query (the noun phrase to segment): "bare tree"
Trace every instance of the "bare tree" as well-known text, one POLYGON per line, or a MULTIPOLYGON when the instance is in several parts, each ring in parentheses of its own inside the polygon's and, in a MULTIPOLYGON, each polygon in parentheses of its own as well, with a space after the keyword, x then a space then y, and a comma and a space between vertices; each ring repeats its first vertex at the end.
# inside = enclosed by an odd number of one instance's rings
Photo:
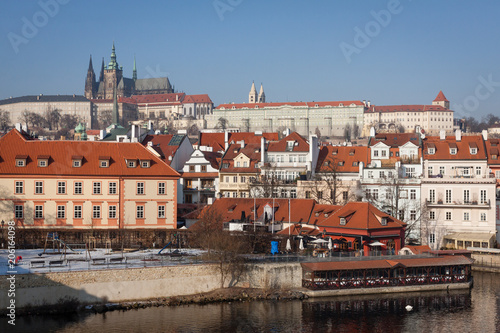
POLYGON ((356 201, 356 195, 351 182, 343 182, 339 176, 339 163, 344 163, 335 159, 332 161, 325 161, 325 165, 321 166, 320 172, 318 172, 310 182, 310 186, 307 188, 312 198, 319 202, 318 203, 335 205, 340 204, 344 204, 350 201, 356 201))
POLYGON ((46 119, 49 130, 53 130, 54 129, 58 130, 59 128, 59 120, 61 119, 61 115, 58 109, 48 105, 46 110, 44 114, 45 119, 46 119))
POLYGON ((321 133, 318 127, 316 127, 315 132, 316 137, 317 135, 318 140, 321 140, 321 133))
POLYGON ((250 120, 249 118, 245 118, 244 120, 243 118, 243 123, 242 127, 244 131, 245 132, 249 132, 250 130, 250 120))
POLYGON ((198 127, 195 123, 188 128, 187 133, 190 136, 198 136, 200 132, 198 127))
POLYGON ((250 191, 250 197, 255 198, 275 198, 279 197, 280 187, 287 185, 276 176, 276 167, 274 162, 268 162, 261 166, 262 173, 254 178, 251 178, 249 183, 250 191))
POLYGON ((103 110, 105 111, 100 111, 98 117, 98 122, 100 129, 105 128, 111 125, 113 121, 112 110, 103 110))
POLYGON ((222 117, 221 116, 218 120, 218 122, 216 126, 216 127, 221 129, 224 130, 228 127, 228 123, 227 119, 226 119, 222 117))
POLYGON ((352 131, 351 126, 352 125, 348 124, 344 127, 344 137, 345 141, 349 142, 351 141, 352 131))
POLYGON ((76 115, 72 115, 67 114, 63 115, 62 115, 59 122, 61 128, 64 129, 70 130, 75 128, 77 125, 79 121, 79 119, 76 115))
POLYGON ((10 112, 6 111, 0 110, 0 131, 4 132, 7 131, 10 126, 10 112))

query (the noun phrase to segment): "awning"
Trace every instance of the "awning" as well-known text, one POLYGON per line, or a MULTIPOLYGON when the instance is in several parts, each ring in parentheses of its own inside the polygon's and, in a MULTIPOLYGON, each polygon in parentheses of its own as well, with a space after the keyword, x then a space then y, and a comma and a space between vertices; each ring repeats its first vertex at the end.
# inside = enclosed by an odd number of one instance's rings
POLYGON ((378 241, 376 241, 374 242, 369 244, 369 246, 384 246, 386 245, 378 241))
POLYGON ((463 241, 473 241, 486 242, 490 242, 491 239, 496 237, 496 235, 491 233, 474 233, 470 232, 472 233, 454 233, 447 235, 443 237, 445 239, 463 241))
POLYGON ((318 239, 317 239, 311 242, 312 243, 318 244, 321 243, 328 243, 328 241, 320 238, 318 239))

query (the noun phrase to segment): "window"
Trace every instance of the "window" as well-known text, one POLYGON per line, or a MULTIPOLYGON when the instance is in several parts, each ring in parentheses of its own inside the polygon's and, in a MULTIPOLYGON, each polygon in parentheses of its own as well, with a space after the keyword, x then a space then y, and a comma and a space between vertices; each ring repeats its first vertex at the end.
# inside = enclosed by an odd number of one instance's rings
POLYGON ((435 234, 433 233, 432 232, 429 236, 429 242, 430 244, 434 244, 436 240, 435 238, 435 234))
MULTIPOLYGON (((343 201, 347 201, 348 199, 348 191, 343 191, 342 194, 343 201)), ((333 196, 332 199, 334 199, 333 196)))
POLYGON ((429 219, 431 220, 435 220, 435 213, 434 211, 430 211, 429 214, 429 219))
POLYGON ((440 169, 439 174, 441 175, 445 175, 445 167, 444 166, 440 166, 440 169))
POLYGON ((117 206, 113 205, 111 206, 109 206, 108 211, 108 218, 111 219, 115 219, 117 216, 116 211, 117 213, 117 206))
POLYGON ((415 177, 415 172, 416 168, 414 167, 409 167, 407 168, 406 169, 406 175, 408 178, 412 178, 415 177))
POLYGON ((166 193, 165 190, 166 186, 165 182, 162 182, 158 183, 158 194, 163 195, 166 193))
POLYGON ((165 210, 165 206, 164 205, 160 205, 159 207, 158 205, 158 218, 165 218, 166 216, 165 210))
POLYGON ((373 171, 368 171, 368 178, 373 178, 373 171))
POLYGON ((195 166, 194 165, 190 165, 189 168, 189 172, 195 172, 195 166))
POLYGON ((240 195, 241 198, 246 198, 246 192, 241 192, 240 195))
POLYGON ((435 203, 435 189, 430 189, 429 192, 429 202, 431 203, 435 203))
POLYGON ((61 194, 66 194, 66 182, 62 181, 58 182, 58 192, 56 193, 61 194))
POLYGON ((405 218, 405 214, 404 210, 399 210, 398 213, 398 219, 400 220, 404 220, 405 218))
POLYGON ((455 155, 457 153, 457 149, 455 148, 450 148, 450 154, 455 155))
POLYGON ((416 210, 410 210, 410 219, 411 221, 415 221, 416 219, 416 210))
POLYGON ((16 162, 16 166, 19 167, 24 167, 25 165, 25 160, 23 159, 17 159, 16 162))
POLYGON ((475 173, 477 176, 481 176, 482 172, 482 168, 480 166, 476 166, 475 169, 475 173))
POLYGON ((469 221, 470 217, 470 213, 468 212, 464 212, 463 216, 463 220, 465 221, 469 221))
POLYGON ((306 199, 310 199, 311 197, 311 192, 310 191, 306 191, 305 194, 306 199))
POLYGON ((245 176, 241 176, 240 179, 241 183, 246 183, 246 177, 245 176))
POLYGON ((38 160, 38 166, 41 167, 46 167, 47 165, 47 160, 43 159, 42 160, 38 160))
POLYGON ((379 154, 378 150, 374 150, 373 152, 373 156, 376 157, 380 156, 379 155, 379 154))
POLYGON ((466 202, 466 204, 470 202, 470 190, 464 190, 463 193, 463 198, 465 204, 466 202))
POLYGON ((480 190, 480 203, 483 204, 487 203, 486 190, 480 190))
POLYGON ((445 218, 447 221, 451 221, 452 219, 452 213, 449 211, 447 211, 445 215, 445 218))
POLYGON ((385 172, 384 171, 380 171, 379 176, 381 178, 385 178, 385 172))
POLYGON ((43 217, 43 206, 41 205, 36 205, 35 208, 35 219, 42 219, 43 217))
POLYGON ((233 176, 233 183, 237 183, 238 181, 238 177, 237 176, 233 176))
POLYGON ((137 185, 137 195, 143 195, 144 193, 144 183, 142 182, 138 182, 137 185))
POLYGON ((452 202, 452 191, 451 189, 447 189, 445 192, 445 201, 448 205, 449 204, 452 202))
POLYGON ((93 194, 101 194, 101 182, 93 182, 93 194))
MULTIPOLYGON (((248 167, 248 162, 246 161, 243 162, 243 167, 248 167)), ((206 168, 206 167, 205 166, 205 168, 206 168)))
POLYGON ((433 174, 433 168, 432 166, 428 166, 428 177, 431 177, 433 174))
POLYGON ((416 189, 411 189, 410 192, 410 199, 414 199, 415 201, 416 197, 416 189))
POLYGON ((391 189, 390 188, 386 188, 385 192, 385 196, 387 200, 392 200, 393 198, 393 194, 391 189))
POLYGON ((74 194, 82 194, 82 182, 75 182, 74 185, 74 194))
POLYGON ((378 200, 378 189, 373 189, 372 192, 372 197, 374 200, 378 200))
POLYGON ((318 191, 317 195, 318 199, 322 199, 323 197, 323 192, 322 191, 318 191))
POLYGON ((136 209, 136 218, 139 219, 143 219, 144 217, 144 206, 137 206, 136 209))
POLYGON ((295 198, 297 197, 296 190, 297 189, 292 189, 290 192, 290 198, 295 198))
POLYGON ((117 183, 115 182, 110 182, 108 188, 109 186, 109 194, 116 194, 117 192, 117 183))
POLYGON ((141 161, 141 167, 144 168, 149 168, 150 164, 150 161, 141 161))
POLYGON ((35 194, 43 194, 43 182, 41 181, 36 181, 35 184, 35 194))
POLYGON ((237 198, 237 192, 233 192, 232 195, 233 198, 237 198))
MULTIPOLYGON (((201 168, 201 172, 206 172, 207 168, 206 165, 202 165, 201 168)), ((246 163, 247 162, 243 163, 246 164, 246 163)), ((244 166, 246 166, 245 164, 244 166)))
POLYGON ((386 156, 387 151, 386 150, 382 150, 381 152, 381 156, 383 157, 387 157, 386 156))
POLYGON ((432 155, 435 154, 435 148, 428 148, 428 154, 432 155))
POLYGON ((60 219, 64 219, 65 217, 65 206, 61 205, 58 205, 57 208, 57 218, 60 219))
POLYGON ((22 219, 24 215, 23 213, 23 209, 24 209, 23 205, 15 205, 15 218, 18 219, 22 219))
POLYGON ((101 217, 101 206, 95 205, 93 207, 93 218, 96 219, 100 219, 101 217))
POLYGON ((227 175, 225 178, 225 182, 228 183, 229 183, 229 178, 227 175))
POLYGON ((81 160, 73 160, 73 167, 81 167, 81 160))
POLYGON ((486 212, 485 214, 484 212, 480 214, 480 221, 486 221, 487 220, 486 216, 486 212))
POLYGON ((24 192, 24 182, 22 181, 16 181, 15 184, 15 193, 18 194, 23 194, 24 192))
POLYGON ((81 205, 78 205, 74 206, 74 218, 77 219, 81 219, 82 217, 82 207, 81 205))
POLYGON ((236 167, 240 167, 240 163, 238 160, 236 163, 236 167))
POLYGON ((477 148, 470 148, 470 153, 473 155, 477 154, 477 148))

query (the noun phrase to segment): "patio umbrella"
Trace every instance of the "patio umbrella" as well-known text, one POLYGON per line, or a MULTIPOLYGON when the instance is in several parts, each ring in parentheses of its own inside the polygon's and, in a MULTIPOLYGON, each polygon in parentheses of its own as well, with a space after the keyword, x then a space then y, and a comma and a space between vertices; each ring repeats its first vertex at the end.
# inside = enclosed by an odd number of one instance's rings
POLYGON ((333 246, 332 241, 331 237, 330 239, 329 237, 328 245, 328 249, 331 250, 333 246))
POLYGON ((287 239, 286 248, 287 251, 290 251, 291 249, 290 239, 287 239))
POLYGON ((326 243, 329 241, 319 238, 315 240, 310 243, 318 244, 322 243, 326 243))
POLYGON ((374 242, 369 244, 369 246, 383 246, 386 245, 378 241, 376 241, 374 242))
POLYGON ((300 240, 299 247, 300 250, 304 250, 303 241, 302 237, 300 240))

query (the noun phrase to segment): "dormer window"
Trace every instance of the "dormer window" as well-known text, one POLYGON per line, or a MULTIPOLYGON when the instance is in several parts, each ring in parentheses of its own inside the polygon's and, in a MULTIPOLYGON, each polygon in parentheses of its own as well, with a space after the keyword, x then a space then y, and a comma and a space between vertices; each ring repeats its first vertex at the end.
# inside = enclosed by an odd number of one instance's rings
POLYGON ((477 148, 470 148, 470 154, 475 155, 477 154, 477 148))
POLYGON ((338 166, 344 166, 344 161, 339 161, 338 164, 338 166))
POLYGON ((356 161, 355 160, 352 164, 352 166, 358 166, 358 162, 356 161))
POLYGON ((339 150, 333 150, 332 153, 332 155, 337 155, 338 151, 339 150))
POLYGON ((491 156, 492 160, 497 160, 498 156, 497 155, 493 155, 491 156))
POLYGON ((25 155, 17 155, 15 159, 16 167, 25 167, 26 165, 27 156, 25 155))
POLYGON ((388 218, 386 217, 382 217, 381 220, 381 224, 382 226, 386 226, 387 224, 388 218))
POLYGON ((110 157, 108 156, 100 156, 99 159, 99 167, 104 168, 105 168, 109 167, 109 163, 110 157))
POLYGON ((324 217, 327 218, 328 217, 328 213, 324 213, 324 217))
POLYGON ((432 155, 435 154, 435 148, 428 148, 428 154, 432 155))
POLYGON ((346 225, 346 218, 345 217, 341 217, 340 220, 340 225, 346 225))
POLYGON ((141 168, 149 168, 150 166, 150 160, 141 160, 141 168))
POLYGON ((80 167, 82 166, 82 162, 83 158, 82 156, 73 156, 72 159, 72 166, 75 167, 80 167))
POLYGON ((318 217, 319 216, 319 212, 315 212, 315 217, 318 217))
POLYGON ((457 148, 450 148, 450 154, 455 155, 457 154, 457 148))
POLYGON ((137 161, 134 159, 127 159, 126 162, 127 167, 130 168, 135 168, 137 165, 137 161))

